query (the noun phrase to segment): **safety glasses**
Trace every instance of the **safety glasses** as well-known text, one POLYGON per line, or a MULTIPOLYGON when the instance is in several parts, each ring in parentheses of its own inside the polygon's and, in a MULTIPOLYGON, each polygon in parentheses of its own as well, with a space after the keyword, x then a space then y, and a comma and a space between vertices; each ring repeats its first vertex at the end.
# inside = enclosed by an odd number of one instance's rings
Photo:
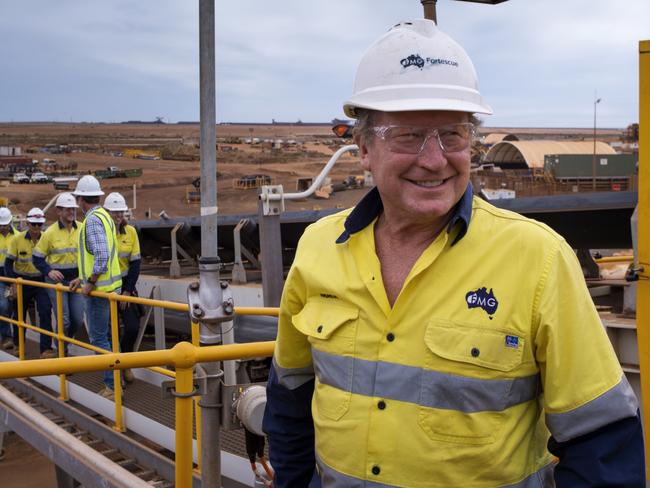
POLYGON ((449 124, 437 127, 390 125, 374 127, 373 130, 377 137, 386 142, 389 150, 396 153, 418 155, 424 148, 430 138, 435 136, 441 150, 446 153, 450 153, 462 151, 468 148, 475 134, 475 126, 470 122, 465 123, 449 124))

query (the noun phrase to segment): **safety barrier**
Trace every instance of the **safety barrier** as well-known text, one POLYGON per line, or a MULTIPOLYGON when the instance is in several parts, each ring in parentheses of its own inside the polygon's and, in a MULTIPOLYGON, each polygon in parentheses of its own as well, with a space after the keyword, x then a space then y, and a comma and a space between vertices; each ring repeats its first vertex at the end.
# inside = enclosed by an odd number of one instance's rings
MULTIPOLYGON (((125 432, 122 413, 122 389, 119 370, 135 368, 145 368, 175 379, 175 395, 176 464, 175 485, 180 488, 189 488, 192 484, 192 414, 195 409, 197 441, 200 450, 200 412, 193 379, 193 368, 197 363, 266 357, 273 355, 274 341, 265 342, 199 347, 199 324, 192 322, 192 343, 180 342, 171 349, 125 353, 119 353, 118 304, 124 302, 159 307, 169 310, 189 312, 189 305, 181 303, 93 291, 91 296, 109 299, 112 346, 112 352, 66 336, 63 325, 63 293, 72 293, 67 286, 26 280, 0 277, 0 281, 16 284, 17 320, 0 316, 4 320, 19 327, 18 357, 21 361, 0 363, 0 379, 59 374, 61 387, 59 398, 63 401, 68 400, 66 374, 85 372, 114 370, 115 421, 113 429, 125 432), (34 286, 56 290, 56 316, 57 332, 48 331, 25 322, 23 310, 23 286, 34 286), (38 359, 25 361, 25 328, 57 339, 59 359, 38 359), (64 343, 73 344, 100 354, 94 356, 64 357, 64 343), (175 371, 169 371, 161 366, 173 366, 175 371)), ((248 307, 235 307, 234 315, 257 315, 278 316, 278 308, 248 307)))

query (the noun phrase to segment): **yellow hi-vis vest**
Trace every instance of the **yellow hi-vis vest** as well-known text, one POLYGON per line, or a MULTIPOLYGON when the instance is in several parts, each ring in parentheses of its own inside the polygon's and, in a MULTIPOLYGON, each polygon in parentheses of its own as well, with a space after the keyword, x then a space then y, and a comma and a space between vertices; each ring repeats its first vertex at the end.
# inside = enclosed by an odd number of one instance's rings
POLYGON ((79 243, 78 264, 81 281, 85 284, 92 273, 94 261, 94 256, 88 251, 86 239, 86 227, 88 218, 93 215, 99 218, 103 225, 108 246, 109 258, 107 270, 98 277, 95 287, 96 291, 110 292, 120 288, 122 283, 118 258, 117 255, 117 244, 116 231, 114 223, 107 211, 99 207, 90 212, 86 217, 79 233, 79 243))

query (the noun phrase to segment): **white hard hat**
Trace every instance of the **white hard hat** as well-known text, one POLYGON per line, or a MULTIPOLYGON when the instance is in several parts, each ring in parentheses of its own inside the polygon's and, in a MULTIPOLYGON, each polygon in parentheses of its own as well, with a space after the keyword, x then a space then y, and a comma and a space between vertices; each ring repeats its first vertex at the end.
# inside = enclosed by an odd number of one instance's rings
POLYGON ((108 195, 105 199, 104 204, 104 208, 110 211, 127 211, 128 209, 125 199, 120 193, 114 192, 108 195))
POLYGON ((69 192, 64 192, 59 195, 56 201, 55 206, 65 208, 78 208, 75 197, 69 192))
POLYGON ((438 28, 432 20, 420 19, 397 24, 371 45, 362 58, 357 70, 352 97, 343 105, 346 116, 357 118, 356 108, 362 108, 387 112, 402 111, 439 110, 491 114, 492 110, 479 93, 477 75, 470 58, 461 46, 438 28))
POLYGON ((34 223, 45 223, 46 220, 43 212, 40 208, 36 207, 30 209, 27 215, 27 222, 34 223))
POLYGON ((11 223, 12 221, 12 215, 10 210, 6 207, 0 207, 0 225, 7 225, 11 223))
POLYGON ((78 182, 75 191, 71 193, 75 196, 99 196, 104 195, 99 182, 94 176, 90 175, 84 175, 78 182))

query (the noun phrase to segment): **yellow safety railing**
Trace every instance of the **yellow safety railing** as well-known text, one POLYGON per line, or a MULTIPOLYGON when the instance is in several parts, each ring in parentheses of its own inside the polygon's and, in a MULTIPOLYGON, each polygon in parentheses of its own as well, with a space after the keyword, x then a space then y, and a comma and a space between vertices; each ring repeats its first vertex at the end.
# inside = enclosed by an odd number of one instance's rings
MULTIPOLYGON (((109 299, 112 345, 112 352, 66 336, 63 325, 63 293, 72 293, 67 286, 26 280, 21 278, 10 278, 0 277, 0 281, 16 284, 17 320, 0 315, 0 319, 18 326, 19 333, 18 356, 21 361, 0 363, 0 379, 56 374, 60 376, 60 400, 68 400, 66 374, 82 372, 113 370, 115 377, 115 430, 125 431, 122 414, 122 391, 119 369, 146 368, 175 379, 176 407, 176 485, 180 488, 190 487, 192 480, 192 414, 195 409, 197 441, 200 461, 200 412, 197 395, 193 388, 193 368, 198 363, 272 356, 275 342, 265 342, 199 347, 199 325, 191 321, 192 343, 182 342, 170 349, 127 353, 119 353, 118 302, 126 302, 159 307, 170 310, 189 312, 189 306, 182 303, 121 295, 114 293, 92 292, 91 296, 109 299), (23 286, 34 286, 56 290, 56 316, 57 332, 53 332, 25 323, 23 311, 23 286), (58 345, 59 359, 38 359, 25 361, 25 328, 54 338, 58 345), (94 356, 64 357, 64 345, 67 342, 100 354, 94 356), (173 366, 175 371, 167 370, 161 366, 173 366)), ((235 307, 234 315, 256 315, 277 316, 280 309, 269 307, 235 307)), ((196 471, 201 471, 199 461, 196 471)))

